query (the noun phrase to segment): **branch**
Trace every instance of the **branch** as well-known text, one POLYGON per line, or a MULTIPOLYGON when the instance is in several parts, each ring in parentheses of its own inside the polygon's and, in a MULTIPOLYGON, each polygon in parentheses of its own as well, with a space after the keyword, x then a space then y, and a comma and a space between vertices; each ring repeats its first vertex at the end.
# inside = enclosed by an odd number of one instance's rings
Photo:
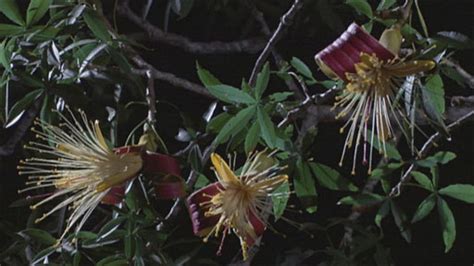
POLYGON ((256 53, 262 50, 265 44, 264 38, 253 38, 229 42, 216 41, 208 42, 195 42, 183 36, 177 34, 164 32, 164 31, 138 15, 128 6, 128 0, 125 0, 120 3, 117 8, 117 12, 122 16, 127 18, 146 32, 151 40, 180 48, 190 53, 203 54, 217 54, 240 53, 256 53))
POLYGON ((132 59, 141 69, 135 69, 134 73, 142 75, 146 75, 149 72, 153 78, 164 81, 174 86, 183 88, 187 90, 210 98, 214 98, 208 91, 206 88, 198 84, 189 81, 182 78, 178 77, 171 73, 161 71, 157 69, 153 66, 145 61, 142 57, 138 55, 135 51, 132 59))
MULTIPOLYGON (((405 173, 400 179, 399 183, 393 187, 389 195, 391 197, 397 197, 401 192, 403 185, 411 180, 411 172, 417 168, 416 164, 412 163, 405 173)), ((436 146, 437 141, 441 139, 442 135, 438 132, 430 137, 425 143, 420 151, 417 159, 422 159, 426 157, 432 149, 432 148, 436 146)), ((451 131, 458 127, 463 123, 470 120, 474 115, 474 110, 473 110, 459 118, 448 126, 448 129, 451 131)))
POLYGON ((255 64, 250 77, 249 82, 250 86, 254 86, 255 84, 257 74, 261 69, 269 54, 272 50, 275 45, 283 36, 286 32, 288 28, 292 23, 294 18, 298 12, 302 9, 303 5, 303 0, 295 0, 293 4, 287 12, 281 17, 280 22, 277 28, 270 39, 267 43, 264 49, 259 56, 255 64))

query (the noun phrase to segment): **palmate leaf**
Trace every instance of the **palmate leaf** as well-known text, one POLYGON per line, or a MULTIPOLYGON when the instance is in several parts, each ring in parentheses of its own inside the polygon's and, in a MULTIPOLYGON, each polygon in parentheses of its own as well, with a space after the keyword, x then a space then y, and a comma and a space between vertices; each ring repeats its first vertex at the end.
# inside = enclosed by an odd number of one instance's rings
POLYGON ((471 204, 474 204, 474 186, 469 184, 454 184, 443 188, 439 190, 439 194, 440 194, 454 198, 471 204))
POLYGON ((232 134, 236 134, 240 131, 243 130, 248 123, 250 119, 254 116, 256 110, 256 106, 250 106, 238 112, 235 116, 228 120, 226 124, 224 125, 215 139, 215 143, 218 144, 225 142, 232 134))
POLYGON ((433 209, 436 204, 436 196, 435 194, 431 194, 431 195, 424 199, 419 205, 413 216, 412 220, 410 222, 415 223, 425 218, 433 209))
POLYGON ((45 15, 49 8, 52 3, 52 0, 31 0, 28 7, 27 12, 26 21, 26 25, 29 26, 33 25, 36 23, 45 15))
POLYGON ((453 244, 456 237, 456 231, 455 220, 451 210, 445 200, 440 197, 437 197, 438 212, 440 220, 442 231, 443 240, 445 245, 445 254, 451 249, 453 244))

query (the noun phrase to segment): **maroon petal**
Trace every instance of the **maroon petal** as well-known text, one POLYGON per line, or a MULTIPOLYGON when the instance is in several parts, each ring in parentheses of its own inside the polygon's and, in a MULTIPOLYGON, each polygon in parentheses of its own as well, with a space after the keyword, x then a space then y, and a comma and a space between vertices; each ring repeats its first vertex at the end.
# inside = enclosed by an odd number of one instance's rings
POLYGON ((116 187, 112 187, 106 195, 102 198, 101 203, 107 205, 115 205, 121 202, 122 202, 123 199, 125 194, 125 187, 123 186, 114 186, 116 187))
POLYGON ((345 32, 342 33, 341 36, 328 46, 317 54, 315 56, 316 62, 321 61, 329 67, 337 76, 343 80, 346 80, 345 73, 355 73, 355 64, 360 62, 360 55, 362 52, 370 54, 375 54, 379 59, 386 60, 392 59, 396 56, 393 54, 381 44, 373 37, 355 23, 352 23, 345 32))
POLYGON ((219 219, 219 216, 214 216, 206 217, 205 214, 209 208, 201 205, 205 202, 209 201, 211 197, 219 193, 219 189, 223 188, 221 184, 217 182, 215 182, 192 193, 187 199, 187 204, 188 210, 191 220, 194 234, 198 236, 205 236, 209 229, 215 226, 219 219))
POLYGON ((148 174, 158 174, 158 173, 166 175, 173 175, 177 177, 181 177, 181 171, 178 160, 170 156, 163 154, 158 153, 146 152, 142 157, 144 161, 143 173, 148 174))
POLYGON ((114 148, 114 152, 117 154, 135 153, 140 153, 142 148, 143 147, 137 146, 121 146, 123 147, 114 148))
POLYGON ((154 183, 155 188, 155 192, 158 198, 161 199, 174 199, 184 197, 186 194, 185 188, 185 184, 184 180, 180 177, 177 177, 172 175, 168 175, 163 178, 159 181, 154 183))
MULTIPOLYGON (((257 238, 263 234, 266 228, 265 224, 254 212, 250 211, 249 214, 249 220, 254 230, 257 237, 257 238)), ((252 246, 255 242, 257 240, 247 235, 246 240, 248 246, 252 246)))

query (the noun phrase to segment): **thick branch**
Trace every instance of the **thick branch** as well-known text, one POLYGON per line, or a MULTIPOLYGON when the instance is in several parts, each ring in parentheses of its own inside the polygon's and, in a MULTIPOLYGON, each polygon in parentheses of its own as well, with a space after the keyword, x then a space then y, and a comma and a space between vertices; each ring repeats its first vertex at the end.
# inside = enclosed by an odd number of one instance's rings
POLYGON ((262 38, 252 38, 243 40, 228 42, 217 41, 209 42, 196 42, 178 34, 170 33, 164 31, 137 14, 129 8, 128 1, 122 1, 117 10, 120 15, 127 18, 146 32, 151 40, 180 48, 190 53, 205 54, 217 54, 240 53, 256 53, 262 50, 265 44, 265 40, 262 38))

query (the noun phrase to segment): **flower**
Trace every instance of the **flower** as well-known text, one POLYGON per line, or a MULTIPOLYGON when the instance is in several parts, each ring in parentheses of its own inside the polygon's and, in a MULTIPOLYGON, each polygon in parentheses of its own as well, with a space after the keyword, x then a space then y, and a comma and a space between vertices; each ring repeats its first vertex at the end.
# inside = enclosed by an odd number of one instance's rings
POLYGON ((31 206, 32 210, 44 204, 60 197, 65 196, 64 200, 48 211, 35 221, 37 223, 43 220, 56 211, 66 206, 71 209, 71 213, 67 220, 66 228, 60 237, 58 244, 75 225, 75 232, 79 232, 98 204, 117 204, 121 201, 125 192, 123 184, 136 176, 140 171, 157 173, 162 172, 180 175, 176 160, 171 163, 171 157, 165 155, 153 153, 144 153, 140 146, 129 146, 113 149, 108 146, 97 121, 93 123, 88 121, 84 112, 79 110, 79 118, 67 107, 70 119, 58 111, 59 116, 64 122, 58 127, 39 120, 34 123, 43 130, 33 129, 40 141, 31 141, 25 148, 35 151, 42 155, 21 161, 18 167, 20 175, 28 175, 27 187, 19 192, 29 191, 44 188, 55 188, 54 192, 49 194, 41 201, 31 206), (168 157, 166 162, 162 162, 163 157, 168 157))
POLYGON ((264 152, 260 152, 249 155, 238 176, 219 155, 212 153, 211 159, 218 181, 196 191, 187 198, 188 208, 192 220, 194 233, 203 238, 206 243, 208 238, 213 235, 217 238, 222 231, 222 243, 227 234, 232 230, 240 240, 244 260, 247 259, 247 251, 263 233, 266 227, 268 217, 273 211, 270 197, 275 189, 288 180, 288 175, 277 175, 277 172, 283 168, 277 166, 272 158, 264 152))
POLYGON ((373 146, 376 142, 382 153, 387 157, 386 141, 394 136, 394 130, 390 118, 392 117, 401 129, 401 121, 407 121, 406 114, 399 106, 397 100, 401 83, 405 77, 433 69, 436 64, 430 60, 409 60, 401 59, 396 56, 400 47, 401 39, 400 31, 396 28, 385 31, 379 42, 357 25, 353 23, 338 39, 316 55, 315 59, 322 71, 330 77, 341 79, 347 83, 342 93, 336 99, 335 107, 340 107, 341 109, 336 118, 349 116, 348 122, 340 129, 341 134, 349 127, 341 157, 340 164, 341 166, 347 150, 354 146, 352 174, 355 174, 355 168, 359 147, 364 140, 363 162, 367 164, 367 142, 371 143, 368 161, 370 175, 372 168, 373 146))

